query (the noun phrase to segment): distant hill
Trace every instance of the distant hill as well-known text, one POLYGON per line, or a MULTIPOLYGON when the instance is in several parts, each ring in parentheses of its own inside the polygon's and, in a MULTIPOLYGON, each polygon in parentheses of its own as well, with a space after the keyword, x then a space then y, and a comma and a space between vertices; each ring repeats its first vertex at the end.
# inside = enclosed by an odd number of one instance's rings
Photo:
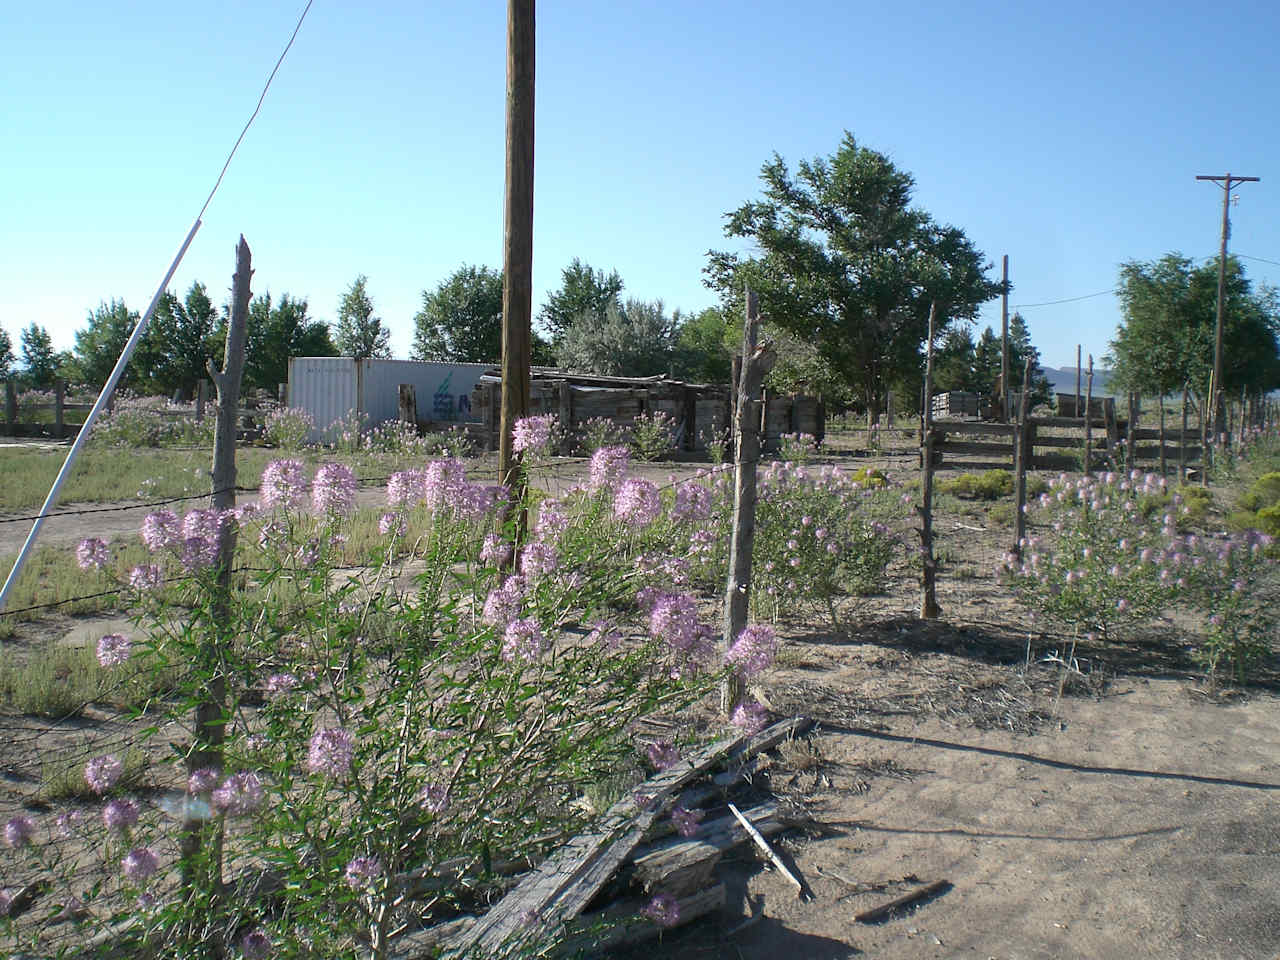
MULTIPOLYGON (((1054 392, 1072 394, 1076 389, 1077 368, 1073 367, 1052 368, 1044 367, 1043 372, 1052 385, 1054 392)), ((1111 371, 1095 367, 1092 392, 1094 396, 1103 397, 1116 395, 1110 388, 1110 379, 1111 371)), ((1080 389, 1082 396, 1086 390, 1087 374, 1082 373, 1080 380, 1080 389)))

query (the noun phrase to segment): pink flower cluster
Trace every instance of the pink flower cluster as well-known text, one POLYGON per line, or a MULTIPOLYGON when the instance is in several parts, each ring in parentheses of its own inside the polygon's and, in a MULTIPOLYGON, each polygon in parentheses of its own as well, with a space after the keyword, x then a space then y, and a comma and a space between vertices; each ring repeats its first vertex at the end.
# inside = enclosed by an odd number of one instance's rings
POLYGON ((743 629, 726 654, 726 661, 743 675, 749 677, 760 673, 774 662, 778 645, 775 631, 770 626, 763 624, 752 624, 743 629))
POLYGON ((518 419, 513 426, 513 451, 518 452, 544 452, 551 441, 557 418, 553 415, 542 415, 518 419))
POLYGON ((308 769, 311 773, 338 779, 344 779, 350 772, 355 752, 354 740, 350 733, 341 728, 320 728, 310 740, 307 762, 308 769))
POLYGON ((314 510, 327 516, 343 516, 348 514, 354 509, 355 501, 356 479, 351 469, 344 464, 338 463, 329 463, 318 468, 312 483, 312 499, 314 510))
POLYGON ((307 487, 306 471, 302 462, 295 459, 283 459, 270 462, 263 472, 260 485, 260 500, 264 508, 270 510, 280 509, 284 510, 295 509, 301 506, 307 487))
POLYGON ((618 446, 599 447, 593 454, 590 461, 589 485, 592 490, 615 487, 625 479, 630 463, 630 452, 626 447, 618 446))
POLYGON ((345 872, 346 884, 353 889, 363 889, 368 887, 385 871, 382 863, 376 856, 359 856, 352 859, 347 865, 345 872))
POLYGON ((98 661, 103 668, 111 668, 120 666, 127 662, 131 653, 132 644, 128 638, 119 634, 107 634, 100 639, 97 645, 96 653, 98 661))
POLYGON ((502 660, 513 663, 518 660, 535 661, 550 649, 551 644, 546 640, 536 620, 525 618, 511 621, 505 629, 501 652, 502 660))
POLYGON ((85 538, 78 542, 76 549, 76 556, 79 567, 84 570, 105 568, 109 560, 109 550, 106 542, 98 538, 85 538))
POLYGON ((614 513, 617 518, 634 526, 641 527, 649 525, 658 517, 661 511, 661 499, 657 488, 652 482, 638 478, 632 478, 623 482, 616 493, 614 503, 614 513))
POLYGON ((519 615, 525 596, 525 584, 522 577, 513 576, 505 579, 501 586, 491 591, 483 607, 482 618, 485 623, 499 629, 504 629, 519 615))

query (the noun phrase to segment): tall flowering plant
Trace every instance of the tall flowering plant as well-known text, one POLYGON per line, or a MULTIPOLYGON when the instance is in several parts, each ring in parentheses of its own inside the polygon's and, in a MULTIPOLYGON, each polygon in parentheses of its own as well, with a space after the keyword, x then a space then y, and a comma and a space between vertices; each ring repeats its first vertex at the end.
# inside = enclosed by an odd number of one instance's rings
MULTIPOLYGON (((328 464, 310 478, 300 461, 276 461, 264 471, 260 503, 231 511, 156 512, 144 519, 142 536, 152 558, 129 577, 142 613, 137 636, 103 638, 99 658, 110 669, 143 652, 184 669, 179 687, 139 736, 154 753, 204 751, 218 759, 205 767, 173 773, 157 796, 129 796, 117 752, 93 757, 83 775, 99 809, 62 825, 97 857, 98 880, 63 876, 83 923, 98 922, 124 952, 182 956, 386 957, 396 932, 472 906, 493 861, 539 856, 546 839, 576 831, 589 816, 575 800, 636 750, 629 730, 645 714, 677 707, 713 688, 726 669, 757 673, 773 654, 772 634, 746 635, 727 661, 717 653, 696 598, 671 583, 645 589, 635 546, 617 550, 618 533, 668 523, 672 507, 614 457, 600 468, 599 484, 542 505, 527 540, 515 542, 514 506, 506 490, 469 480, 461 461, 441 460, 391 477, 379 526, 384 539, 357 571, 340 567, 339 552, 355 506, 355 478, 344 464, 328 464), (182 734, 193 712, 213 699, 220 743, 182 734), (234 534, 234 588, 228 596, 220 557, 234 534), (164 579, 181 596, 178 607, 163 603, 153 586, 164 579)), ((51 869, 42 824, 13 825, 14 848, 51 869)), ((764 711, 748 703, 736 720, 747 727, 762 723, 764 711)), ((15 933, 39 941, 39 922, 15 933)))

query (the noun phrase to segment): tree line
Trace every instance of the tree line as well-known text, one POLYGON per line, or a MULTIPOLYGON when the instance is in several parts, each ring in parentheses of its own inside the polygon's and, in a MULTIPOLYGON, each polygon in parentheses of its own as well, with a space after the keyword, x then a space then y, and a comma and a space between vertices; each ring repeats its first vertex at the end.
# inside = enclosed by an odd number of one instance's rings
MULTIPOLYGON (((760 296, 766 334, 777 342, 779 359, 768 384, 773 390, 820 393, 836 406, 853 404, 877 418, 887 391, 895 388, 909 405, 918 398, 930 306, 938 304, 939 385, 945 389, 991 390, 999 365, 989 328, 977 341, 969 331, 981 305, 1003 291, 988 262, 959 227, 943 224, 913 203, 914 177, 846 133, 834 155, 800 162, 794 173, 777 154, 762 169, 763 196, 725 214, 725 235, 741 249, 709 252, 703 283, 718 295, 719 305, 692 314, 669 308, 662 300, 628 297, 622 275, 573 258, 535 317, 534 363, 599 374, 638 376, 664 374, 696 382, 726 383, 742 337, 743 289, 749 285, 760 296)), ((343 296, 333 328, 310 315, 307 299, 263 294, 251 301, 245 378, 248 386, 273 390, 286 379, 289 356, 387 356, 388 336, 360 275, 343 296)), ((463 264, 433 288, 425 290, 413 322, 413 359, 497 363, 501 352, 503 274, 487 265, 463 264)), ((211 363, 220 364, 227 309, 214 307, 203 284, 194 282, 183 298, 166 293, 125 380, 129 388, 166 394, 189 393, 211 363)), ((138 315, 116 299, 93 310, 69 353, 54 354, 46 331, 34 323, 22 332, 22 377, 37 387, 57 376, 91 385, 104 382, 138 315)), ((1039 359, 1021 316, 1014 319, 1010 386, 1019 387, 1024 357, 1039 359)))

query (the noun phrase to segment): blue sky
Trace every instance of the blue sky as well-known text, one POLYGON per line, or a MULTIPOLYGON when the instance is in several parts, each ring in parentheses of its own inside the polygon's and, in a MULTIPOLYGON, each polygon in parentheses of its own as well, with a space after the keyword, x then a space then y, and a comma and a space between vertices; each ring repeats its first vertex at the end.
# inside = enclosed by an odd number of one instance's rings
MULTIPOLYGON (((1274 121, 1280 81, 1274 58, 1280 8, 1262 3, 1228 13, 1193 3, 846 3, 660 2, 625 4, 544 0, 538 13, 535 310, 572 256, 621 273, 629 294, 694 311, 715 302, 700 280, 707 249, 724 247, 722 214, 759 195, 758 169, 776 151, 790 162, 834 152, 845 129, 916 177, 918 205, 965 230, 996 267, 1009 254, 1016 307, 1110 290, 1122 260, 1217 254, 1221 192, 1193 178, 1201 173, 1253 175, 1233 212, 1232 251, 1280 262, 1280 134, 1274 121)), ((503 2, 345 4, 316 0, 173 285, 180 292, 199 278, 220 302, 229 286, 235 241, 242 231, 254 251, 255 291, 305 296, 315 316, 331 321, 341 292, 362 272, 399 355, 406 354, 421 294, 463 263, 501 264, 505 11, 503 2)), ((0 322, 14 338, 29 321, 44 324, 64 348, 98 301, 119 296, 137 310, 146 305, 206 195, 302 8, 302 2, 72 3, 7 10, 0 40, 0 322)), ((1076 343, 1101 356, 1120 316, 1114 296, 1022 310, 1047 364, 1073 364, 1076 343)), ((1253 279, 1280 285, 1280 264, 1244 260, 1253 279)), ((984 311, 984 322, 1000 323, 997 300, 984 311)))

